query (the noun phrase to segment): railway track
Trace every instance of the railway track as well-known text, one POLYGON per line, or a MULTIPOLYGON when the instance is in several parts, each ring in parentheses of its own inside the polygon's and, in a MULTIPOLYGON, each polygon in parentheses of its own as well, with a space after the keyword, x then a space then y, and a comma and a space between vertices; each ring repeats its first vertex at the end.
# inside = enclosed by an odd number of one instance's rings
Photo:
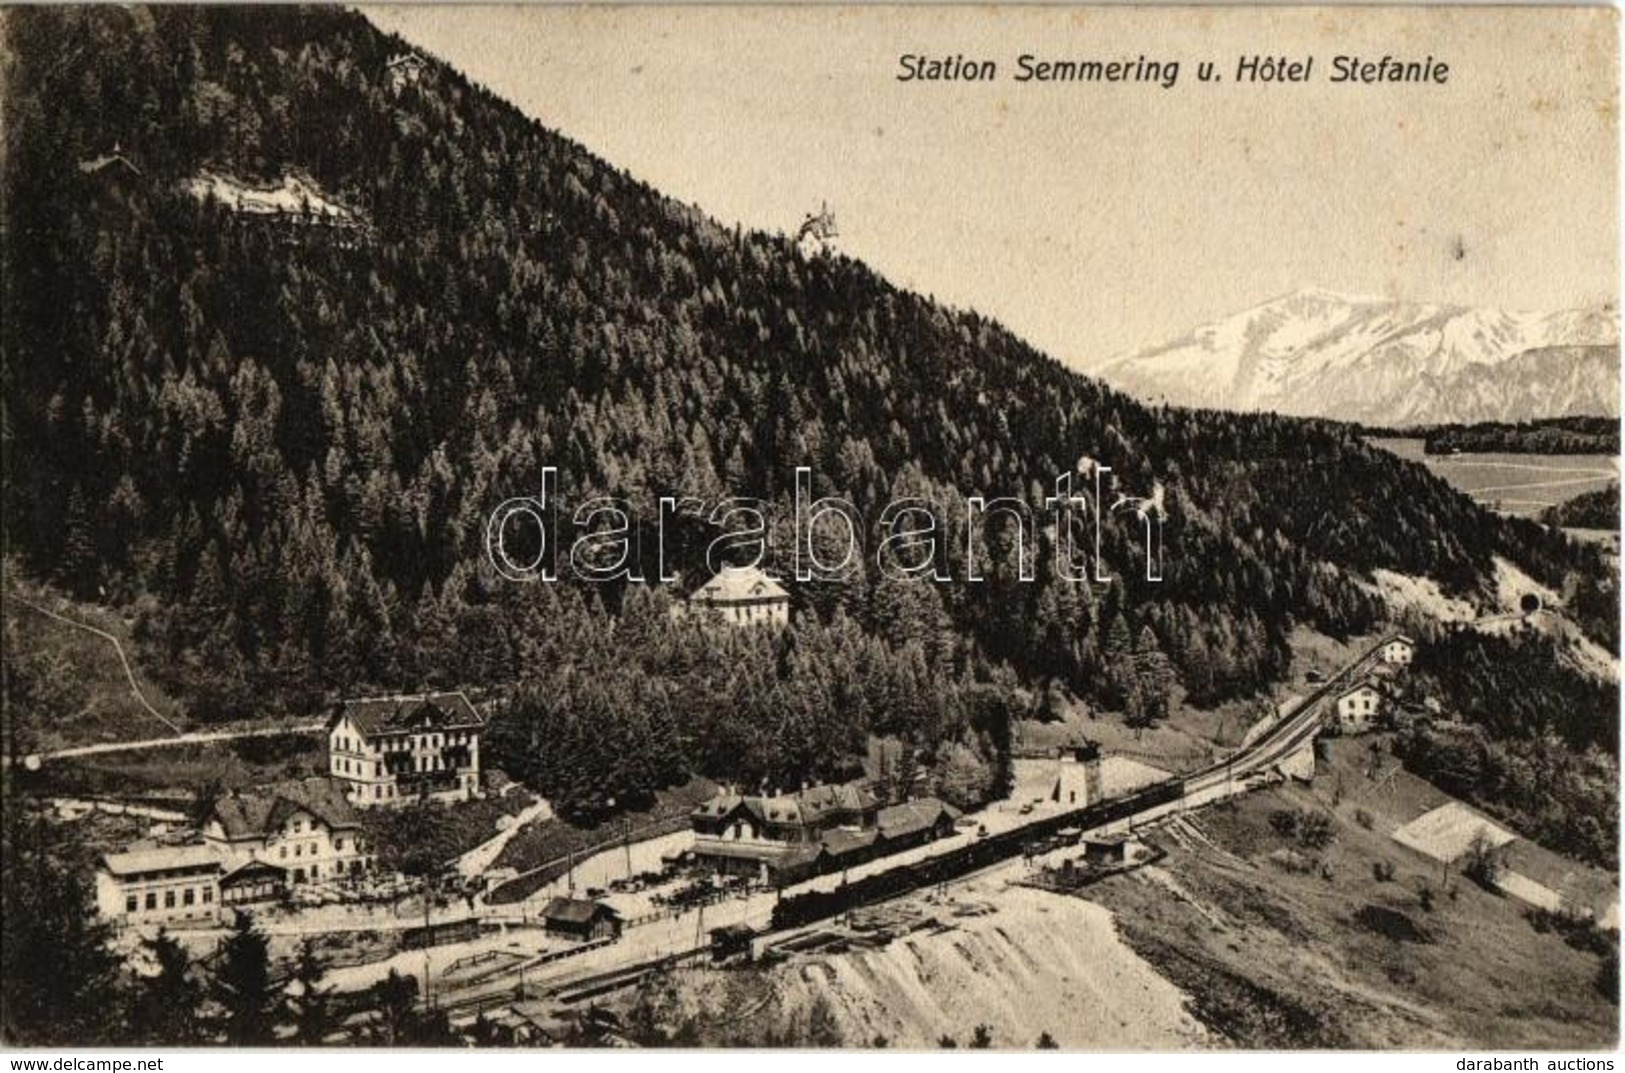
MULTIPOLYGON (((1226 759, 1192 773, 1146 787, 1130 795, 1047 816, 1034 823, 922 860, 877 873, 831 891, 812 891, 784 897, 774 911, 771 932, 792 931, 862 906, 872 905, 937 885, 962 881, 1004 865, 1026 852, 1034 842, 1069 826, 1088 831, 1126 822, 1132 825, 1198 807, 1250 789, 1253 777, 1268 773, 1307 745, 1321 732, 1327 702, 1374 663, 1391 636, 1384 636, 1307 696, 1289 716, 1226 759)), ((705 954, 708 948, 697 946, 688 950, 544 981, 509 981, 510 974, 496 975, 475 992, 440 1003, 455 1016, 489 1009, 523 998, 551 998, 566 1004, 585 1001, 638 983, 650 974, 705 954)))

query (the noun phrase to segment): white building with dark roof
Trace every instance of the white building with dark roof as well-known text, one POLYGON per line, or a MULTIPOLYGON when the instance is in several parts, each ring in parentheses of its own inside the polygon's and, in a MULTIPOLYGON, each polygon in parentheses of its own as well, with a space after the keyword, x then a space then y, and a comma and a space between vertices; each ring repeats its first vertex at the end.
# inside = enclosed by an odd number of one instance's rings
POLYGON ((340 879, 366 871, 374 864, 356 808, 347 798, 345 784, 337 779, 314 777, 223 796, 215 802, 202 828, 204 842, 228 872, 220 881, 234 903, 277 898, 287 886, 340 879), (246 868, 251 863, 280 871, 280 876, 264 867, 246 868))
POLYGON ((721 873, 747 876, 764 881, 787 882, 854 864, 952 834, 959 813, 935 798, 923 798, 885 807, 870 788, 858 783, 814 786, 794 793, 757 795, 719 794, 695 809, 690 816, 694 838, 692 853, 698 862, 721 873))
POLYGON ((329 774, 346 786, 346 798, 357 807, 397 806, 424 799, 455 803, 472 799, 480 794, 480 741, 485 723, 466 696, 459 691, 428 694, 355 699, 338 706, 329 720, 329 774))
POLYGON ((105 854, 99 861, 96 876, 97 911, 106 919, 133 924, 211 926, 219 920, 219 882, 225 870, 217 852, 208 845, 136 847, 123 852, 105 854))
POLYGON ((1383 663, 1391 666, 1406 667, 1412 663, 1415 651, 1415 641, 1408 636, 1396 634, 1385 641, 1380 650, 1380 657, 1383 663))
POLYGON ((336 780, 314 777, 226 795, 215 801, 201 828, 201 841, 183 845, 140 845, 101 857, 96 874, 97 906, 102 917, 123 923, 205 927, 217 924, 226 909, 281 900, 291 886, 340 879, 366 872, 374 862, 365 840, 357 809, 346 799, 344 785, 336 780))
POLYGON ((761 625, 783 626, 790 621, 789 594, 779 582, 758 568, 753 567, 725 567, 690 596, 688 605, 695 610, 718 614, 724 622, 738 626, 761 625))
POLYGON ((1383 712, 1385 701, 1383 693, 1372 679, 1361 679, 1337 695, 1334 702, 1335 730, 1343 734, 1358 734, 1370 731, 1383 712))

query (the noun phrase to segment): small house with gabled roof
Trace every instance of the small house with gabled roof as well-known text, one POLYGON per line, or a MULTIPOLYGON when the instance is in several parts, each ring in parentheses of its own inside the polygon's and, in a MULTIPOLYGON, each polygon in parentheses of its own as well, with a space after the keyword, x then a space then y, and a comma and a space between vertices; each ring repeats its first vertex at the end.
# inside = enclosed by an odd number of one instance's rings
POLYGON ((1397 667, 1408 667, 1413 661, 1415 650, 1415 643, 1413 639, 1401 634, 1395 634, 1384 642, 1380 650, 1380 658, 1384 664, 1397 667))
POLYGON ((622 922, 620 915, 612 908, 600 902, 566 897, 552 898, 541 913, 545 932, 576 941, 588 941, 617 938, 621 932, 622 922))
POLYGON ((879 839, 885 843, 887 852, 892 852, 952 835, 960 815, 959 811, 934 797, 927 797, 907 801, 881 809, 876 816, 876 828, 879 839))
POLYGON ((1363 733, 1370 730, 1382 714, 1385 702, 1383 693, 1374 680, 1363 677, 1338 694, 1333 702, 1334 714, 1334 730, 1345 735, 1363 733))
POLYGON ((761 625, 782 626, 790 622, 789 594, 779 582, 758 568, 751 567, 725 567, 692 594, 689 600, 690 608, 720 615, 723 622, 739 626, 761 625))

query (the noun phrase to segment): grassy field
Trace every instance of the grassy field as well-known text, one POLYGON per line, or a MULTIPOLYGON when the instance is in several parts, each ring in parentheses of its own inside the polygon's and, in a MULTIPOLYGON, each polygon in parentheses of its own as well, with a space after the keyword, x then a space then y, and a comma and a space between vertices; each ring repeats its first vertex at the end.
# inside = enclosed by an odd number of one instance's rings
POLYGON ((9 660, 43 682, 51 693, 45 703, 9 713, 30 751, 44 751, 68 746, 166 736, 189 727, 185 710, 142 674, 129 623, 104 608, 68 601, 49 587, 34 585, 10 574, 2 604, 9 660), (131 662, 134 686, 119 657, 119 646, 131 662))
POLYGON ((1127 756, 1175 773, 1197 769, 1218 758, 1221 752, 1240 745, 1249 729, 1272 705, 1278 708, 1317 688, 1306 676, 1313 672, 1331 674, 1361 653, 1376 637, 1339 641, 1299 625, 1292 635, 1293 662, 1289 679, 1275 687, 1269 695, 1228 701, 1210 708, 1193 705, 1177 689, 1168 718, 1149 728, 1129 728, 1121 712, 1099 711, 1076 701, 1068 704, 1061 720, 1053 722, 1019 721, 1014 726, 1014 746, 1018 755, 1033 755, 1087 739, 1097 742, 1106 752, 1127 756))
MULTIPOLYGON (((534 821, 522 828, 505 847, 494 863, 497 868, 509 867, 526 872, 620 838, 629 829, 634 840, 650 837, 668 827, 679 829, 696 806, 715 795, 716 784, 696 776, 683 785, 658 793, 656 802, 649 810, 632 812, 591 826, 578 826, 558 818, 534 821)), ((557 869, 545 869, 504 886, 492 900, 498 904, 521 900, 563 873, 565 866, 561 863, 557 869)))
MULTIPOLYGON (((1443 799, 1436 789, 1403 773, 1370 779, 1368 741, 1330 742, 1329 757, 1312 785, 1288 785, 1199 813, 1151 836, 1169 853, 1160 865, 1098 884, 1087 895, 1117 912, 1118 925, 1132 947, 1193 996, 1193 1008, 1205 1024, 1241 1046, 1443 1049, 1518 1047, 1567 1049, 1613 1046, 1617 1033, 1617 1007, 1598 985, 1602 957, 1552 930, 1538 929, 1522 903, 1490 891, 1391 840, 1390 831, 1443 799), (1274 829, 1273 812, 1312 811, 1332 816, 1335 842, 1313 850, 1274 829)), ((1522 843, 1519 868, 1554 867, 1602 882, 1611 879, 1522 843)))
POLYGON ((1552 455, 1481 453, 1450 455, 1425 455, 1421 438, 1371 438, 1371 443, 1406 459, 1423 463, 1437 475, 1487 507, 1510 514, 1533 515, 1547 507, 1588 491, 1600 490, 1619 480, 1618 460, 1608 455, 1552 455))
POLYGON ((368 809, 364 813, 368 836, 380 859, 389 868, 403 867, 405 861, 416 858, 447 867, 462 856, 498 834, 503 818, 515 816, 536 799, 527 791, 517 791, 454 804, 434 802, 400 809, 368 809))

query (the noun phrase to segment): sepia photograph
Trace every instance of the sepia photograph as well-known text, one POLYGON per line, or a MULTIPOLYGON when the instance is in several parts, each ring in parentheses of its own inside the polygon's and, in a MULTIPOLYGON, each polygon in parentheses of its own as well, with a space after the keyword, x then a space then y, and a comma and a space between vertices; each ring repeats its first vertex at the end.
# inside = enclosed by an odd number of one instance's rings
POLYGON ((0 7, 0 930, 0 1049, 57 1056, 40 1070, 164 1070, 164 1065, 76 1065, 70 1055, 337 1049, 377 1065, 427 1048, 532 1049, 1179 1052, 1181 1065, 1236 1052, 1428 1052, 1437 1068, 1480 1054, 1619 1049, 1620 636, 1619 13, 1611 7, 48 4, 0 7))

